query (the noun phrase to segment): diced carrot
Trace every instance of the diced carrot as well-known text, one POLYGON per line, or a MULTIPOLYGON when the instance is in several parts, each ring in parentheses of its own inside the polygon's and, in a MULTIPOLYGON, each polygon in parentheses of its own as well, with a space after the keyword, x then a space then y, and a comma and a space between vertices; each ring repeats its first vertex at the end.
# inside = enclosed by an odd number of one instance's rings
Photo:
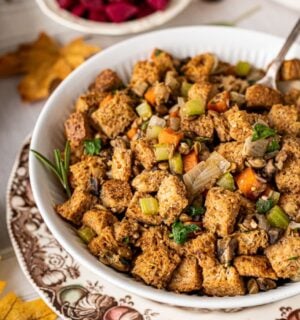
POLYGON ((183 157, 183 164, 184 172, 187 172, 194 168, 198 163, 198 157, 197 153, 193 150, 188 154, 183 157))
POLYGON ((127 133, 127 136, 131 141, 132 139, 136 134, 137 132, 137 128, 130 128, 127 133))
POLYGON ((175 146, 176 147, 179 143, 180 141, 183 137, 184 136, 182 132, 176 132, 170 128, 163 128, 160 132, 158 136, 159 144, 171 144, 175 146))
POLYGON ((101 106, 106 106, 107 104, 108 103, 109 103, 111 99, 112 101, 113 95, 111 93, 107 95, 106 95, 102 101, 100 103, 101 106))
POLYGON ((236 183, 238 187, 242 194, 244 194, 246 197, 254 200, 255 199, 266 189, 267 185, 260 178, 255 172, 252 168, 247 168, 239 174, 236 178, 236 183))
POLYGON ((146 100, 150 105, 154 106, 156 104, 156 100, 155 96, 154 87, 150 87, 146 92, 144 96, 146 100))
POLYGON ((223 91, 215 96, 208 102, 207 109, 209 110, 213 110, 217 112, 222 113, 228 110, 229 106, 229 102, 230 96, 228 91, 223 91))

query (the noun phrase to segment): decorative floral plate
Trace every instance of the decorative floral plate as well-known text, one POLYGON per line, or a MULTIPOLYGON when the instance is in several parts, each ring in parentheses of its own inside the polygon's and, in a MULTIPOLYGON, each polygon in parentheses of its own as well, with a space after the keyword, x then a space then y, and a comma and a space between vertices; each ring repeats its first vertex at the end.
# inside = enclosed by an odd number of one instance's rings
POLYGON ((31 190, 28 173, 28 163, 29 139, 27 139, 15 163, 8 186, 7 201, 7 224, 12 243, 22 270, 33 286, 49 306, 60 316, 64 319, 83 320, 178 320, 186 319, 193 320, 205 319, 240 320, 262 319, 277 320, 300 320, 300 296, 295 297, 272 304, 244 310, 230 314, 216 311, 183 309, 161 304, 140 298, 122 290, 99 278, 78 264, 59 244, 47 228, 35 204, 31 190))

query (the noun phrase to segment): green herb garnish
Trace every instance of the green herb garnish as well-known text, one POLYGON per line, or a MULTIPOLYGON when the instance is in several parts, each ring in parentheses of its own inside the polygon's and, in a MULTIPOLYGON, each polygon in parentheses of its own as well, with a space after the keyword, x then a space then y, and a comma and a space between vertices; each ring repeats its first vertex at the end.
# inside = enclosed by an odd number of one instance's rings
POLYGON ((123 241, 125 244, 129 244, 130 240, 131 239, 127 236, 125 237, 124 237, 123 241))
POLYGON ((265 200, 261 198, 256 202, 256 209, 258 212, 259 213, 263 214, 267 212, 273 207, 275 203, 274 203, 273 199, 269 199, 265 200))
POLYGON ((155 49, 154 51, 154 55, 157 56, 159 56, 162 52, 163 51, 159 49, 155 49))
POLYGON ((274 140, 273 140, 268 144, 266 152, 268 153, 276 151, 280 149, 280 145, 278 141, 274 140))
POLYGON ((69 198, 71 195, 68 178, 69 171, 70 153, 70 145, 69 141, 67 141, 65 147, 64 152, 64 156, 62 159, 61 152, 59 149, 55 149, 54 152, 54 163, 49 160, 40 153, 35 150, 31 150, 37 159, 46 167, 55 174, 66 191, 66 192, 69 198))
POLYGON ((275 130, 263 124, 259 123, 256 123, 253 129, 252 141, 255 141, 273 136, 275 136, 276 132, 275 130))
POLYGON ((174 222, 172 226, 172 233, 170 234, 170 238, 172 238, 176 243, 181 244, 185 243, 187 240, 189 234, 194 232, 200 229, 199 226, 198 226, 194 224, 185 225, 179 221, 175 222, 174 222))
POLYGON ((101 147, 101 140, 100 138, 96 138, 92 140, 85 140, 84 143, 84 150, 85 154, 92 155, 98 155, 100 153, 101 147))
POLYGON ((189 215, 192 217, 202 215, 205 213, 206 209, 203 207, 201 207, 189 206, 187 210, 189 215))
POLYGON ((300 256, 293 256, 287 259, 288 260, 293 261, 294 260, 298 260, 298 259, 300 256))

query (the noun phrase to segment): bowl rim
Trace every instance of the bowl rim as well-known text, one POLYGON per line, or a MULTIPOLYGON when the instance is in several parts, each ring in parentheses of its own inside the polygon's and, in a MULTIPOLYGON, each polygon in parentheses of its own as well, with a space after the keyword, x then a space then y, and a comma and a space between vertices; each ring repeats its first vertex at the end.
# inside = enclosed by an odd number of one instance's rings
MULTIPOLYGON (((78 254, 75 248, 58 230, 55 224, 48 215, 43 203, 39 186, 41 182, 36 173, 37 162, 32 153, 29 156, 29 172, 33 194, 39 210, 51 232, 63 247, 81 264, 99 276, 103 277, 114 285, 144 298, 171 305, 190 308, 225 309, 257 306, 277 301, 296 295, 300 293, 300 283, 291 283, 266 292, 262 292, 255 295, 249 295, 229 297, 214 297, 179 294, 153 288, 137 281, 131 283, 126 276, 117 277, 118 272, 101 264, 88 263, 83 256, 91 255, 88 251, 82 255, 78 254)), ((43 124, 51 113, 51 107, 53 103, 76 78, 90 65, 102 55, 110 56, 110 54, 117 50, 119 51, 137 42, 146 37, 158 36, 165 33, 169 34, 179 32, 192 32, 198 29, 208 32, 212 30, 219 32, 226 32, 235 33, 240 36, 241 32, 255 38, 258 36, 264 36, 266 40, 280 42, 284 40, 282 38, 260 32, 228 27, 212 26, 186 26, 155 31, 133 37, 127 40, 122 41, 100 52, 80 66, 67 77, 55 90, 46 103, 36 123, 33 133, 30 148, 36 149, 40 130, 43 130, 43 124)), ((300 51, 300 46, 295 44, 295 48, 300 51)))
POLYGON ((161 25, 174 18, 190 4, 192 0, 170 0, 170 3, 164 11, 157 11, 147 16, 138 19, 120 23, 109 23, 93 21, 72 15, 71 13, 66 10, 62 9, 57 5, 56 0, 36 0, 36 1, 42 12, 53 20, 62 25, 77 31, 94 34, 113 35, 122 35, 141 32, 161 25))

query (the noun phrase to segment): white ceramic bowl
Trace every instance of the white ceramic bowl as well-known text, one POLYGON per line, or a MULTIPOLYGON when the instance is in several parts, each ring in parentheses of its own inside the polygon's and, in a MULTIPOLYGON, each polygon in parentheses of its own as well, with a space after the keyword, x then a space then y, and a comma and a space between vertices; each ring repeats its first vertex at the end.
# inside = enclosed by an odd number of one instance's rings
POLYGON ((56 22, 62 25, 78 31, 95 34, 116 35, 121 35, 140 32, 162 25, 176 16, 187 7, 191 0, 171 0, 167 8, 163 11, 158 11, 143 18, 121 23, 111 23, 97 22, 85 19, 75 16, 69 12, 60 8, 58 5, 56 0, 36 0, 37 3, 44 14, 45 14, 56 22))
MULTIPOLYGON (((204 51, 210 51, 216 53, 220 58, 233 63, 239 60, 247 60, 259 67, 265 67, 271 60, 277 52, 283 41, 279 38, 265 34, 227 27, 186 27, 164 30, 142 35, 120 43, 105 50, 90 59, 71 74, 54 92, 48 100, 36 124, 32 137, 31 148, 37 150, 48 157, 52 156, 53 148, 63 148, 64 144, 63 123, 72 110, 75 99, 84 91, 102 69, 109 68, 115 69, 125 82, 128 80, 133 64, 140 59, 145 59, 154 47, 162 48, 181 58, 194 55, 204 51)), ((63 201, 62 190, 53 175, 46 170, 31 153, 30 158, 30 176, 34 197, 41 213, 48 227, 64 248, 80 263, 99 276, 124 289, 146 298, 177 306, 215 309, 236 308, 260 305, 292 296, 300 293, 300 283, 290 283, 273 290, 253 295, 220 298, 212 297, 178 294, 152 288, 141 283, 100 263, 96 258, 89 253, 85 245, 83 245, 72 227, 58 216, 52 206, 63 201)), ((294 46, 290 52, 290 56, 300 56, 300 46, 294 46)))

